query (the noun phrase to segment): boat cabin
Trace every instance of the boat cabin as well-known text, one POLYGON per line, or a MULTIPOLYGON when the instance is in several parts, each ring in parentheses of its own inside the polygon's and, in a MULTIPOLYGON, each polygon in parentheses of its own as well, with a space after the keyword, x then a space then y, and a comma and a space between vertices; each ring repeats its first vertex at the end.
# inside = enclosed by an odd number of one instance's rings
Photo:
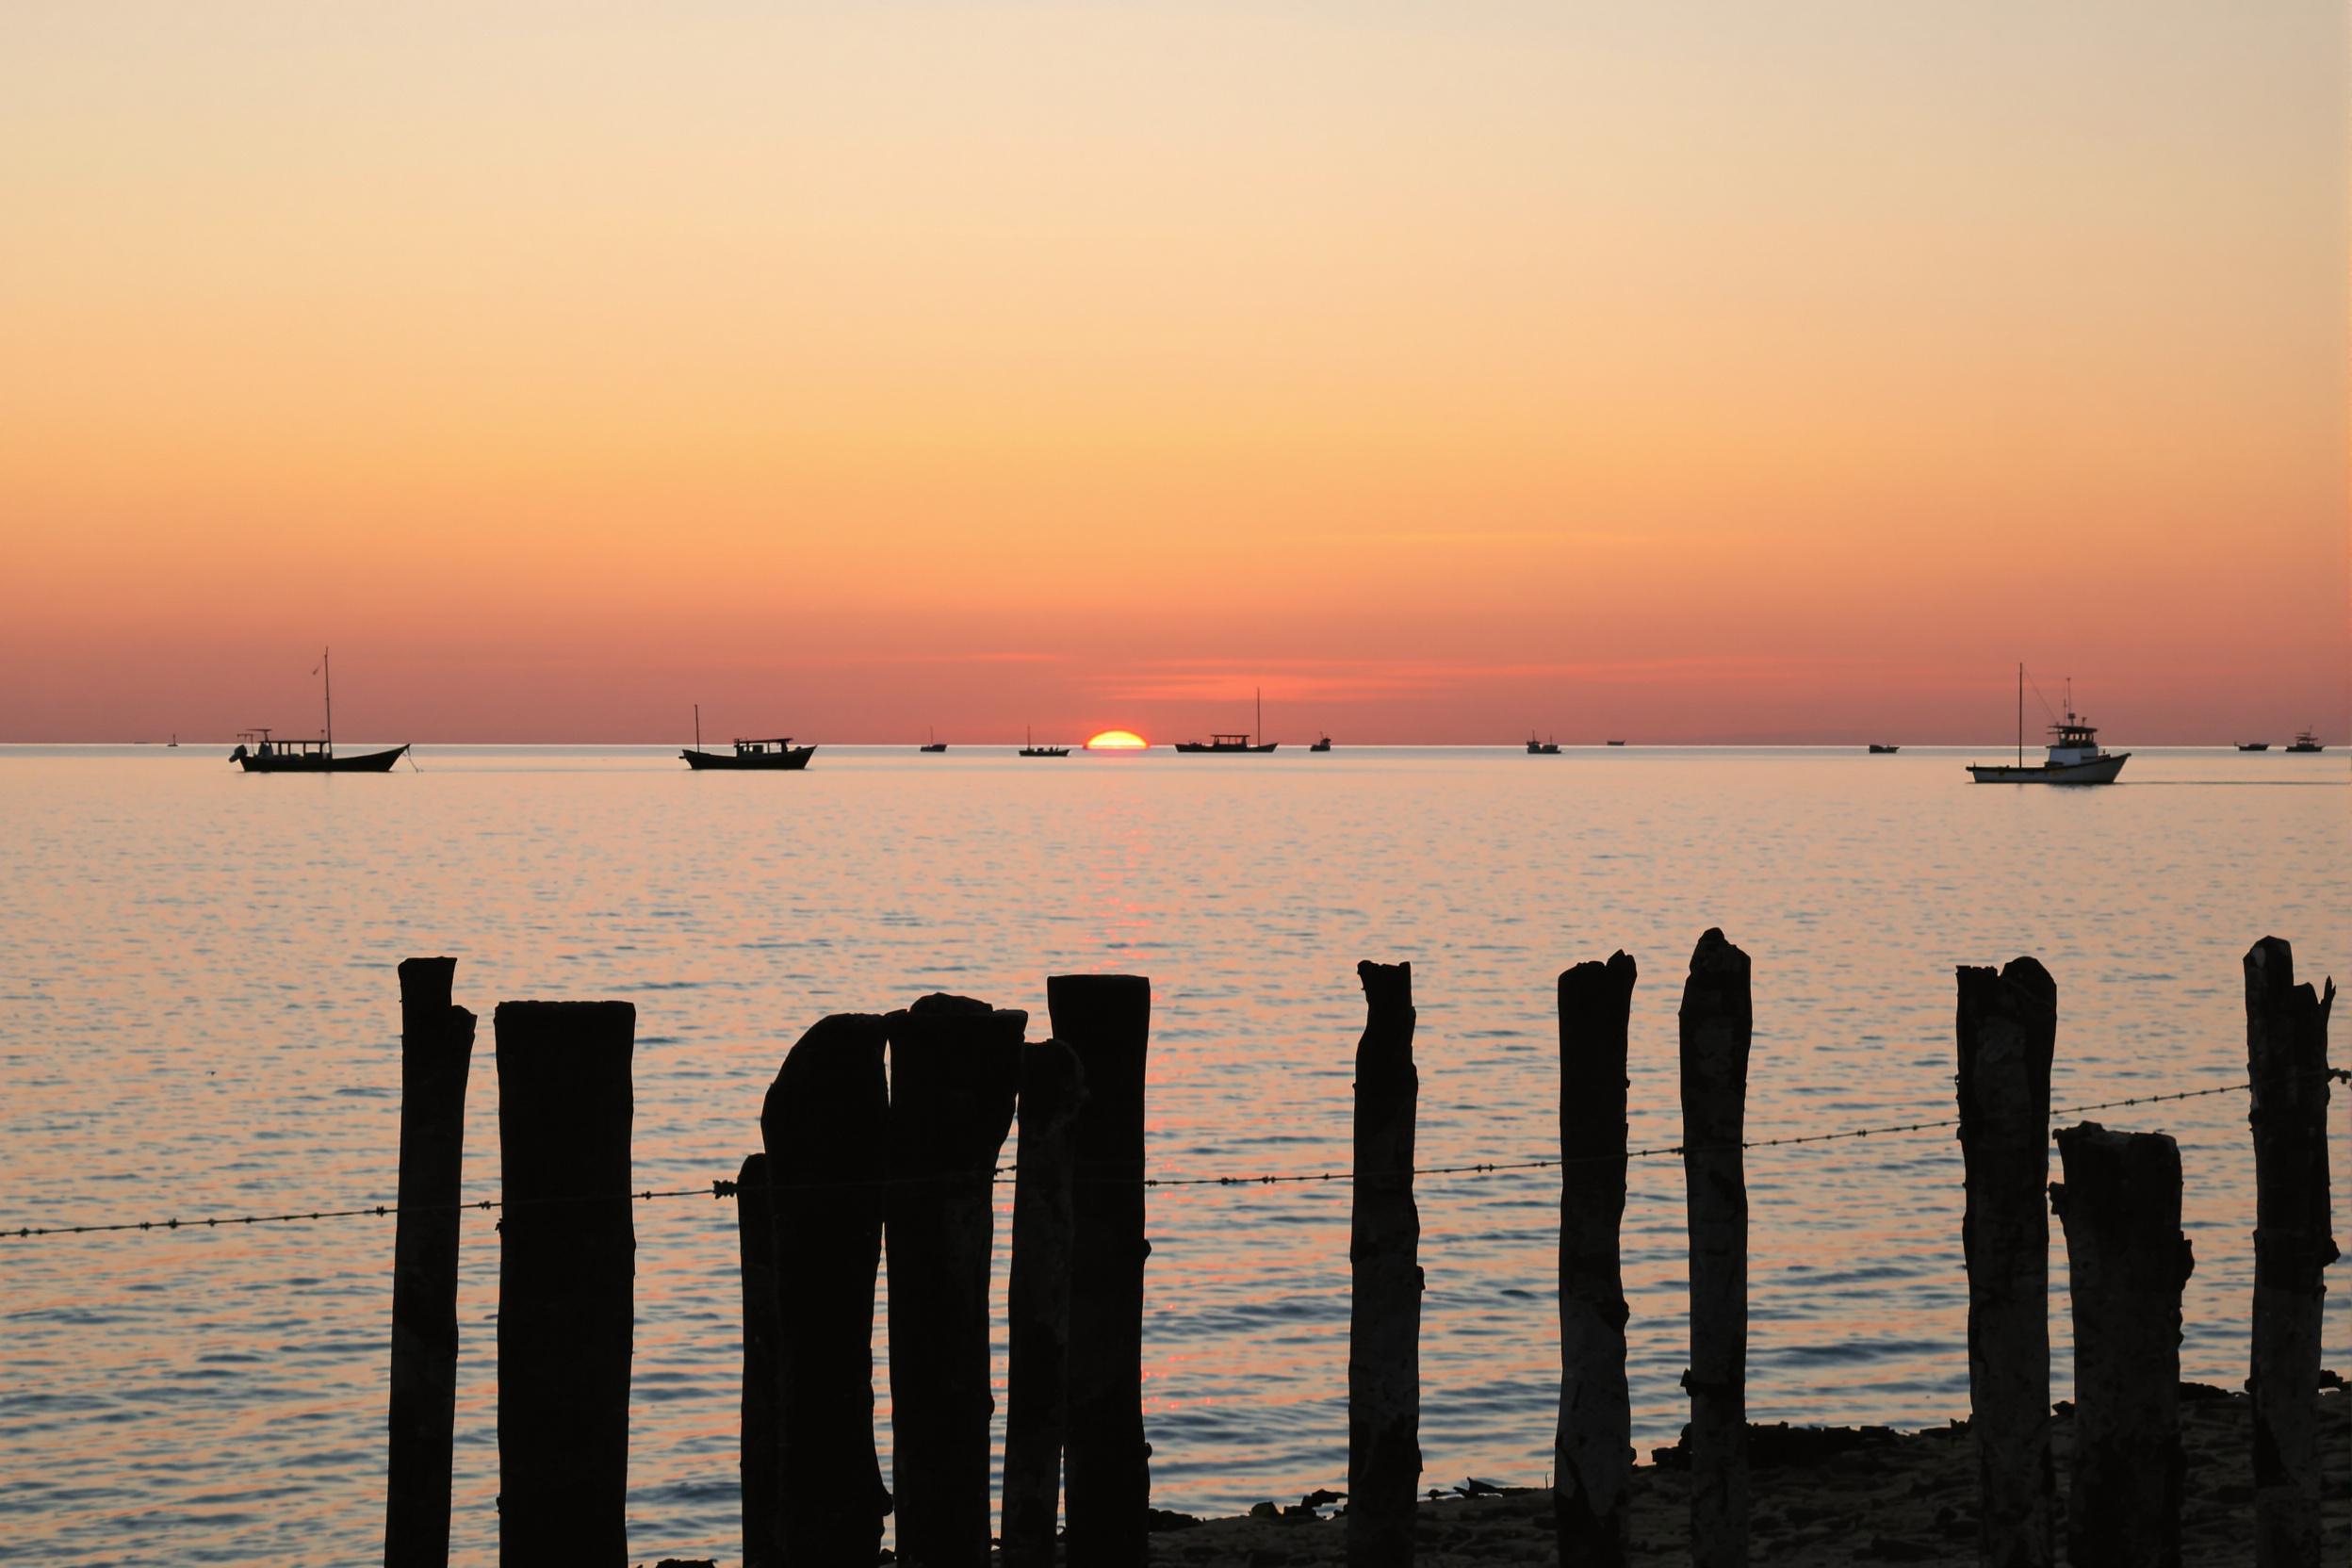
POLYGON ((2061 766, 2096 760, 2103 754, 2095 740, 2096 728, 2082 721, 2079 715, 2069 711, 2063 722, 2050 727, 2057 739, 2047 745, 2049 764, 2061 766))
POLYGON ((1247 748, 1250 742, 1250 736, 1246 733, 1212 733, 1211 743, 1214 747, 1236 749, 1247 748))
POLYGON ((738 756, 766 756, 782 754, 792 750, 792 737, 765 739, 751 739, 738 738, 732 743, 738 756))
POLYGON ((332 756, 332 743, 322 738, 276 741, 268 727, 238 732, 239 745, 232 760, 247 754, 265 759, 276 757, 332 756))

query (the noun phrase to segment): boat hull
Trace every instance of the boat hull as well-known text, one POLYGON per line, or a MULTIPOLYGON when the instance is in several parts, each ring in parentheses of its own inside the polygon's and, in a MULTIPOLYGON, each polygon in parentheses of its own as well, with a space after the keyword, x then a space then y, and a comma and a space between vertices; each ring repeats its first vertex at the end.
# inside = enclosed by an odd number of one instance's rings
POLYGON ((2078 762, 2056 764, 2050 763, 2030 766, 1968 764, 1968 770, 1976 783, 1988 783, 2091 785, 2114 783, 2131 754, 2123 753, 2078 762))
POLYGON ((387 750, 346 756, 289 755, 261 756, 249 752, 236 758, 244 771, 250 773, 387 773, 409 749, 407 744, 387 750))
POLYGON ((746 754, 718 753, 689 749, 680 754, 694 771, 798 771, 807 767, 817 747, 811 745, 776 752, 746 754))
POLYGON ((1275 751, 1279 743, 1269 743, 1241 746, 1225 746, 1205 743, 1177 743, 1174 748, 1177 752, 1191 754, 1239 755, 1250 754, 1269 754, 1275 751))

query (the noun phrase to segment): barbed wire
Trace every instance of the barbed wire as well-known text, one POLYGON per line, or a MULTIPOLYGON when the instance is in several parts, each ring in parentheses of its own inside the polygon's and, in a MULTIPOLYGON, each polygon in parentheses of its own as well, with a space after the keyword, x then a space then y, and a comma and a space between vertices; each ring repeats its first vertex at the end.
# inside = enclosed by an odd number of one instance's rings
MULTIPOLYGON (((1375 1172, 1348 1170, 1186 1176, 1080 1176, 1076 1180, 1086 1184, 1136 1184, 1147 1189, 1296 1185, 1439 1176, 1478 1176, 1665 1157, 1752 1152, 1959 1128, 1962 1119, 1955 1117, 1754 1139, 1716 1145, 1652 1144, 1595 1154, 1426 1166, 1375 1172)), ((404 1212, 399 1203, 378 1203, 346 1208, 0 1229, 0 1240, 126 1233, 207 1231, 242 1226, 393 1217, 404 1212)), ((2208 1086, 2054 1107, 2050 1118, 2246 1092, 2254 1086, 2248 1080, 2208 1086)), ((977 1173, 949 1172, 913 1176, 769 1183, 769 1192, 865 1189, 970 1182, 977 1173)), ((529 1207, 613 1201, 612 1195, 567 1195, 521 1200, 481 1200, 406 1207, 408 1213, 496 1212, 529 1207)), ((716 1178, 702 1185, 632 1191, 626 1198, 633 1203, 699 1196, 720 1200, 740 1196, 741 1184, 736 1178, 716 1178)), ((1018 1165, 991 1168, 985 1179, 993 1185, 1018 1173, 1018 1165)), ((2324 1069, 2317 1075, 2337 1083, 2352 1084, 2352 1070, 2324 1069)))

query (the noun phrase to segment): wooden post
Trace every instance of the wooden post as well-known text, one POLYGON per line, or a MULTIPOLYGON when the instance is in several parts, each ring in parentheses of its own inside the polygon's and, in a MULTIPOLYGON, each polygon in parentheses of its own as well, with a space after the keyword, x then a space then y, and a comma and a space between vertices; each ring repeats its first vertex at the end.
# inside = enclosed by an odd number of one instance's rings
POLYGON ((2244 959, 2252 1129, 2258 1179, 2250 1390, 2253 1410, 2257 1562, 2261 1568, 2315 1568, 2320 1560, 2322 1480, 2317 1402, 2326 1268, 2339 1254, 2330 1233, 2329 1174, 2325 1121, 2328 1099, 2327 1027, 2335 990, 2330 979, 2322 997, 2308 984, 2295 984, 2291 944, 2270 936, 2254 944, 2244 959))
POLYGON ((2078 1568, 2131 1563, 2135 1568, 2177 1568, 2180 1561, 2180 1514, 2184 1471, 2178 1405, 2181 1288, 2195 1266, 2190 1243, 2180 1230, 2181 1177, 2177 1144, 2164 1134, 2121 1134, 2086 1122, 2056 1132, 2065 1180, 2050 1188, 2051 1205, 2064 1223, 2074 1315, 2077 1406, 2067 1510, 2068 1561, 2078 1568))
POLYGON ((1690 1396, 1691 1560, 1695 1568, 1739 1568, 1746 1562, 1749 1508, 1744 1386, 1747 1317, 1748 1209, 1744 1181, 1744 1102, 1753 1019, 1749 956, 1710 928, 1695 947, 1679 1011, 1681 1102, 1690 1236, 1690 1364, 1682 1381, 1690 1396))
POLYGON ((1637 978, 1636 961, 1621 951, 1608 961, 1578 964, 1558 976, 1558 1008, 1560 1058, 1560 1120, 1561 1180, 1559 1285, 1562 1370, 1555 1455, 1555 1527, 1560 1560, 1597 1568, 1619 1568, 1625 1560, 1627 1500, 1633 1456, 1626 1364, 1627 1305, 1624 1294, 1620 1233, 1626 1194, 1627 1068, 1630 1003, 1637 978))
POLYGON ((1146 1560, 1150 1453, 1141 1413, 1141 1328, 1145 1259, 1144 1109, 1151 991, 1148 977, 1120 975, 1050 976, 1048 997, 1053 1033, 1074 1049, 1086 1075, 1088 1096, 1076 1122, 1077 1174, 1069 1379, 1070 1409, 1064 1483, 1068 1560, 1086 1568, 1141 1568, 1146 1560))
POLYGON ((760 1120, 768 1163, 781 1326, 777 1358, 781 1403, 778 1498, 781 1560, 792 1568, 875 1562, 891 1498, 882 1480, 874 1435, 872 1339, 883 1222, 889 1097, 884 1069, 885 1020, 877 1015, 841 1014, 819 1021, 790 1049, 766 1097, 760 1120))
POLYGON ((623 1002, 500 1003, 495 1014, 504 1195, 498 1344, 501 1561, 511 1565, 625 1563, 628 1415, 633 1326, 633 1223, 629 1188, 634 1007, 623 1002))
POLYGON ((885 1244, 892 1287, 889 1293, 890 1368, 899 1560, 926 1568, 986 1568, 990 1555, 990 1421, 994 1411, 989 1349, 989 1281, 993 1233, 993 1172, 1014 1113, 1027 1014, 959 996, 931 995, 889 1017, 891 1098, 885 1244))
POLYGON ((454 957, 411 957, 399 965, 401 1015, 401 1100, 388 1425, 389 1451, 384 1552, 385 1568, 440 1568, 448 1561, 451 1493, 455 1372, 459 1343, 456 1303, 465 1102, 476 1021, 473 1013, 451 1004, 454 957))
POLYGON ((1971 1400, 1970 1436, 1977 1450, 1979 1562, 1988 1568, 2047 1568, 2055 1560, 2053 1462, 2051 1453, 2048 1283, 2049 1115, 2056 1016, 2055 983, 2036 959, 2019 956, 2003 970, 1962 965, 1957 971, 1957 1095, 1965 1174, 1964 1251, 1969 1297, 1968 1345, 1971 1400))
POLYGON ((743 1314, 743 1354, 741 1402, 740 1464, 744 1568, 776 1568, 781 1560, 780 1493, 782 1478, 780 1446, 781 1373, 778 1361, 781 1322, 769 1157, 761 1152, 745 1157, 737 1178, 737 1206, 743 1314))
POLYGON ((1351 1303, 1348 1375, 1349 1496, 1346 1545, 1349 1568, 1407 1568, 1413 1562, 1416 1494, 1420 1472, 1418 1346, 1423 1273, 1416 1261, 1420 1226, 1413 1191, 1417 1080, 1413 1055, 1415 1011, 1412 999, 1410 965, 1365 962, 1357 965, 1368 1012, 1356 1057, 1350 1250, 1351 1303))
POLYGON ((1063 1447, 1067 1423, 1076 1116, 1085 1097, 1082 1070, 1070 1047, 1051 1038, 1023 1047, 1018 1111, 1020 1135, 1008 1294, 1010 1320, 1001 1540, 1005 1568, 1051 1568, 1055 1560, 1063 1447))

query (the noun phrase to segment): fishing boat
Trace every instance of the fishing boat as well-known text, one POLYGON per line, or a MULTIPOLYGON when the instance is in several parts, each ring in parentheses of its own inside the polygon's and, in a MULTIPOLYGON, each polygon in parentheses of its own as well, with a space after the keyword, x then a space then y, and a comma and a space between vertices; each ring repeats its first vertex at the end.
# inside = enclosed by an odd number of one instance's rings
POLYGON ((1025 758, 1055 758, 1068 756, 1070 750, 1070 746, 1038 746, 1035 744, 1033 735, 1026 726, 1024 731, 1024 744, 1018 754, 1025 758))
POLYGON ((2242 752, 2267 752, 2270 748, 2269 743, 2265 742, 2239 743, 2236 749, 2242 752))
POLYGON ((1533 755, 1556 756, 1560 754, 1560 748, 1556 740, 1540 742, 1532 731, 1526 746, 1527 754, 1533 755))
POLYGON ((323 650, 321 663, 315 672, 324 678, 324 734, 317 739, 277 740, 267 727, 239 732, 238 743, 227 760, 239 763, 246 773, 387 773, 409 749, 407 744, 386 750, 340 756, 335 752, 332 735, 331 663, 328 652, 323 650))
POLYGON ((1316 741, 1311 743, 1308 749, 1312 752, 1322 753, 1327 753, 1332 750, 1332 740, 1326 734, 1322 734, 1316 741))
POLYGON ((2017 726, 2017 754, 2015 765, 1968 764, 1973 781, 1981 783, 2039 783, 2082 785, 2114 783, 2131 753, 2106 753, 2096 742, 2097 730, 2073 710, 2069 681, 2064 719, 2050 727, 2056 739, 2046 745, 2047 760, 2036 766, 2026 766, 2022 758, 2024 666, 2018 668, 2017 726))
POLYGON ((1869 754, 1875 755, 1896 755, 1900 749, 1900 744, 1870 743, 1868 747, 1869 754))
POLYGON ((704 751, 699 731, 698 703, 694 710, 694 746, 680 753, 693 771, 798 771, 806 768, 817 748, 815 744, 794 747, 790 737, 767 738, 737 738, 730 752, 704 751))
POLYGON ((1622 739, 1610 739, 1606 742, 1606 745, 1615 747, 1624 747, 1627 743, 1622 739))
POLYGON ((947 743, 937 742, 935 731, 927 728, 928 741, 919 749, 923 753, 943 753, 948 749, 947 743))
POLYGON ((2306 728, 2298 732, 2294 742, 2283 749, 2290 753, 2319 753, 2325 749, 2312 730, 2306 728))
MULTIPOLYGON (((1177 743, 1174 749, 1181 753, 1251 754, 1270 754, 1276 750, 1278 743, 1268 742, 1253 743, 1253 737, 1247 733, 1213 733, 1210 740, 1177 743)), ((1261 734, 1263 724, 1262 688, 1257 694, 1257 715, 1261 734)))

